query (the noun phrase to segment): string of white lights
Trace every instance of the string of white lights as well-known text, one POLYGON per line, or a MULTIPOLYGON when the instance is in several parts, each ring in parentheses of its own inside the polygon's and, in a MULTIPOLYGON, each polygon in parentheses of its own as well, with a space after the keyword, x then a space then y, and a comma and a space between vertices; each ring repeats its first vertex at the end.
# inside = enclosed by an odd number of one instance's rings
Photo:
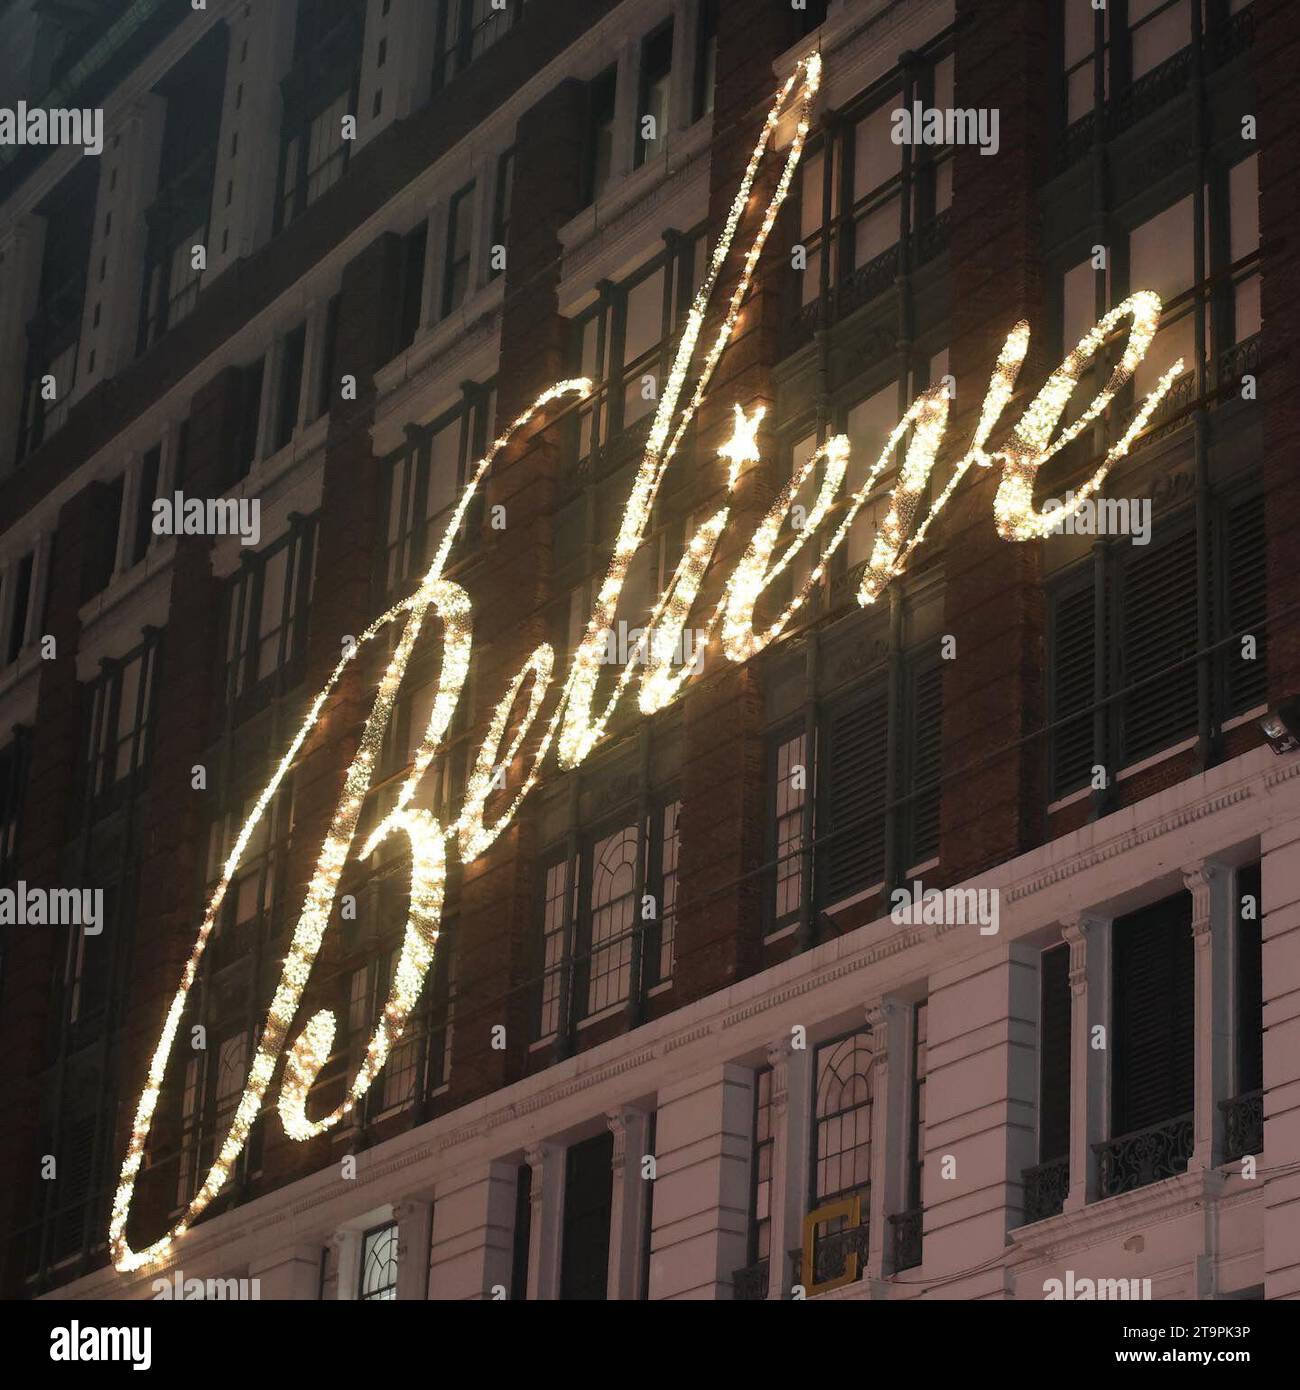
MULTIPOLYGON (((402 680, 431 607, 442 625, 442 660, 430 718, 395 805, 360 849, 364 859, 396 831, 406 835, 411 851, 409 915, 389 995, 341 1104, 315 1121, 306 1116, 307 1098, 333 1048, 338 1022, 328 1009, 313 1014, 289 1050, 278 1102, 286 1133, 303 1140, 338 1123, 363 1098, 400 1038, 433 960, 442 910, 448 840, 454 837, 463 863, 479 857, 515 818, 554 742, 561 767, 576 768, 599 742, 639 663, 642 674, 639 707, 649 714, 669 703, 697 668, 671 662, 730 514, 725 505, 698 527, 654 609, 635 659, 625 663, 602 710, 593 717, 599 675, 624 583, 645 533, 662 479, 705 395, 720 358, 736 330, 762 251, 788 193, 808 135, 822 64, 816 53, 804 60, 776 94, 683 329, 622 520, 610 563, 558 699, 506 810, 488 825, 485 805, 522 751, 546 700, 554 669, 555 651, 545 642, 532 651, 497 704, 471 769, 460 815, 445 829, 427 811, 410 806, 421 780, 441 747, 467 680, 472 647, 472 612, 468 594, 441 574, 487 469, 513 436, 560 395, 590 395, 591 381, 557 382, 510 425, 475 468, 418 590, 374 621, 335 666, 241 830, 218 881, 164 1024, 136 1113, 109 1224, 116 1268, 127 1271, 160 1261, 224 1187, 260 1109, 316 960, 402 680), (183 1216, 166 1235, 137 1252, 126 1239, 127 1221, 164 1075, 188 996, 233 876, 258 824, 350 662, 381 630, 404 613, 407 619, 381 679, 317 861, 240 1101, 211 1169, 183 1216), (752 198, 754 180, 797 86, 799 91, 789 152, 685 407, 678 411, 715 287, 752 198), (501 746, 526 683, 529 699, 506 748, 501 746)), ((759 596, 790 564, 826 518, 846 477, 850 443, 843 435, 828 439, 788 484, 755 532, 707 625, 707 638, 722 625, 724 652, 741 661, 779 637, 824 575, 834 554, 909 428, 913 438, 868 562, 858 602, 871 603, 905 564, 970 464, 991 465, 984 447, 1011 394, 1029 342, 1028 324, 1020 323, 1004 343, 971 447, 914 535, 915 512, 944 434, 949 402, 940 389, 923 393, 900 420, 810 574, 775 623, 755 634, 752 617, 759 596), (774 561, 780 531, 800 488, 821 464, 826 470, 805 524, 774 561)), ((1104 410, 1145 355, 1158 324, 1160 301, 1144 292, 1116 307, 1080 342, 1026 411, 1001 459, 1005 470, 994 504, 999 533, 1009 540, 1047 533, 1059 518, 1032 511, 1035 471, 1104 410), (1134 319, 1123 359, 1086 412, 1053 443, 1051 439, 1084 365, 1127 314, 1134 319)), ((746 464, 758 462, 762 407, 748 414, 737 404, 733 434, 718 453, 729 464, 729 492, 746 464)), ((1179 361, 1165 376, 1081 493, 1089 496, 1140 431, 1183 366, 1179 361)))

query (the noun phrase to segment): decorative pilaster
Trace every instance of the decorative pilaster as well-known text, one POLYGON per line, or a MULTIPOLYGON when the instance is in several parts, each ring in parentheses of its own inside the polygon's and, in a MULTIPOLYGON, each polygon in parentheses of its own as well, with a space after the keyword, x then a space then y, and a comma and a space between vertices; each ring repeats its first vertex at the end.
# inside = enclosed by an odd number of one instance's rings
POLYGON ((769 1297, 780 1299, 789 1293, 792 1283, 788 1252, 802 1245, 802 1231, 809 1187, 812 1056, 810 1048, 794 1048, 789 1037, 767 1048, 768 1062, 772 1069, 771 1118, 773 1136, 769 1281, 769 1297))
POLYGON ((1062 920, 1062 936, 1070 948, 1071 1033, 1069 1190, 1063 1208, 1066 1212, 1081 1211, 1096 1190, 1096 1162, 1091 1144, 1104 1138, 1106 1126, 1106 1098, 1109 1092, 1109 1036, 1106 981, 1109 921, 1096 915, 1078 914, 1062 920), (1107 1028, 1106 1047, 1093 1049, 1092 1029, 1096 1026, 1107 1028))
POLYGON ((528 1273, 528 1301, 553 1300, 559 1296, 562 1243, 562 1223, 564 1191, 565 1149, 547 1142, 526 1150, 525 1158, 531 1169, 532 1181, 530 1193, 531 1202, 530 1267, 528 1273))
POLYGON ((876 1280, 891 1271, 892 1259, 889 1216, 907 1208, 905 1136, 910 1132, 910 1072, 912 1011, 893 999, 877 999, 866 1006, 865 1015, 872 1042, 871 1092, 872 1096, 870 1200, 868 1219, 867 1276, 876 1280))
POLYGON ((326 1242, 333 1252, 333 1260, 336 1272, 336 1299, 344 1301, 354 1301, 358 1299, 362 1245, 362 1232, 344 1229, 334 1232, 326 1242))
POLYGON ((628 1107, 607 1114, 607 1125, 613 1137, 611 1211, 607 1284, 609 1300, 636 1300, 642 1297, 643 1252, 646 1233, 649 1184, 642 1176, 642 1158, 646 1151, 649 1131, 649 1116, 643 1111, 628 1107))
POLYGON ((1227 899, 1232 875, 1222 866, 1209 860, 1183 869, 1183 880, 1193 902, 1195 1028, 1193 1150, 1188 1165, 1189 1171, 1214 1169, 1222 1150, 1222 1117, 1218 1103, 1228 1098, 1231 1056, 1229 942, 1231 916, 1227 899))
POLYGON ((398 1227, 398 1262, 396 1298, 403 1301, 424 1301, 428 1298, 433 1209, 433 1198, 430 1194, 413 1196, 395 1204, 393 1210, 398 1227))

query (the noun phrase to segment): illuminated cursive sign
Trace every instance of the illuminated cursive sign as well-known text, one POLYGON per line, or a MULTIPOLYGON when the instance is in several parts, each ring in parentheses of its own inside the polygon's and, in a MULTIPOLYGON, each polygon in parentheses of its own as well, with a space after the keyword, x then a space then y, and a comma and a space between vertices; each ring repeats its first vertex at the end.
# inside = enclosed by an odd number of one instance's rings
MULTIPOLYGON (((460 813, 447 827, 413 804, 418 785, 441 747, 467 678, 473 642, 471 604, 463 588, 443 576, 447 558, 474 496, 504 445, 557 399, 591 393, 588 380, 557 382, 508 427, 475 468, 417 591, 377 617, 339 662, 316 697, 236 839, 208 906, 159 1037, 136 1113, 111 1214, 110 1237, 115 1267, 126 1272, 161 1260, 222 1189, 249 1136, 288 1038, 323 937, 402 679, 427 619, 438 629, 443 654, 430 719, 395 805, 357 853, 364 859, 392 834, 404 835, 410 848, 410 911, 388 999, 341 1104, 315 1120, 305 1110, 309 1092, 332 1048, 337 1021, 328 1009, 311 1016, 288 1051, 277 1105, 287 1134, 304 1140, 338 1123, 367 1092, 402 1034, 432 962, 442 911, 447 855, 452 847, 466 864, 482 854, 513 820, 554 744, 560 767, 576 768, 597 744, 631 681, 639 676, 638 708, 652 714, 674 698, 700 667, 672 661, 731 512, 724 504, 698 527, 649 619, 638 659, 625 662, 602 709, 595 710, 597 685, 630 563, 640 548, 658 490, 735 328, 760 256, 804 151, 822 60, 814 54, 800 64, 775 97, 686 321, 588 625, 508 807, 488 824, 485 804, 535 728, 553 681, 556 652, 545 642, 528 655, 496 706, 471 768, 460 813), (128 1244, 126 1226, 167 1063, 200 962, 231 882, 253 834, 350 661, 389 624, 404 624, 382 678, 316 863, 239 1103, 204 1182, 173 1229, 138 1251, 128 1244), (758 170, 786 114, 793 116, 793 135, 775 189, 763 210, 716 334, 705 340, 705 314, 753 193, 758 170), (528 706, 505 747, 512 714, 526 690, 528 706)), ((1029 325, 1017 323, 998 356, 970 447, 914 533, 915 514, 947 427, 948 397, 941 388, 921 394, 898 423, 795 596, 772 625, 755 632, 755 605, 836 506, 850 457, 847 437, 833 436, 800 468, 755 530, 701 633, 732 661, 742 662, 781 636, 806 602, 907 432, 911 439, 857 597, 866 606, 902 571, 970 466, 1003 467, 994 505, 997 532, 1010 541, 1048 534, 1058 522, 1054 512, 1034 512, 1032 497, 1036 471, 1107 407, 1144 357, 1159 322, 1160 300, 1149 292, 1132 295, 1098 323, 1049 379, 996 455, 985 447, 1010 398, 1029 343, 1029 325), (1126 349, 1108 382, 1074 424, 1052 439, 1084 366, 1123 321, 1130 320, 1126 349), (799 489, 822 463, 825 470, 805 523, 777 555, 779 535, 799 489)), ((1165 374, 1095 473, 1075 494, 1080 502, 1098 491, 1112 464, 1126 452, 1183 367, 1179 361, 1165 374)), ((724 449, 730 495, 745 464, 757 460, 759 414, 737 408, 735 433, 724 449)))

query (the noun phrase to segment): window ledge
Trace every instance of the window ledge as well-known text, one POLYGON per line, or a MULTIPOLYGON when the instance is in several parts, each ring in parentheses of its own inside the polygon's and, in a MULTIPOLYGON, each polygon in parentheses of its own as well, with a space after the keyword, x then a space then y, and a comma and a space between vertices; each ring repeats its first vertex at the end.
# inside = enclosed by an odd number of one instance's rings
MULTIPOLYGON (((457 390, 466 373, 461 359, 487 342, 495 344, 500 332, 505 275, 499 274, 478 289, 456 310, 436 323, 420 327, 412 344, 403 352, 379 369, 374 376, 376 391, 381 400, 424 373, 427 368, 456 351, 458 373, 455 383, 457 390)), ((400 444, 403 431, 400 423, 392 428, 394 442, 384 445, 376 438, 376 448, 384 453, 400 444)))
MULTIPOLYGON (((309 457, 323 447, 328 429, 329 415, 327 411, 315 421, 296 430, 288 443, 278 450, 257 460, 246 475, 223 494, 226 498, 264 497, 274 483, 291 470, 294 464, 309 457)), ((264 534, 258 546, 266 543, 264 534)))
POLYGON ((648 998, 656 997, 672 989, 674 982, 673 978, 669 978, 652 987, 646 992, 648 998))
POLYGON ((1223 722, 1220 727, 1220 732, 1227 732, 1261 718, 1269 712, 1268 704, 1263 704, 1223 722))
POLYGON ((1136 775, 1144 771, 1195 747, 1197 743, 1197 736, 1192 736, 1159 751, 1149 757, 1132 764, 1120 770, 1115 776, 1116 783, 1136 775))
POLYGON ((106 616, 157 575, 170 569, 175 559, 177 540, 175 536, 155 536, 140 562, 112 576, 108 585, 79 608, 78 617, 82 628, 87 629, 106 616))
POLYGON ((1218 1170, 1186 1172, 1113 1197, 1090 1201, 1081 1211, 1063 1212, 1009 1232, 1010 1249, 1025 1251, 1039 1257, 1054 1258, 1062 1248, 1088 1243, 1132 1229, 1149 1227, 1156 1218, 1163 1220, 1202 1210, 1224 1193, 1226 1177, 1218 1170))
POLYGON ((1051 815, 1091 796, 1093 790, 1091 786, 1086 786, 1051 803, 1047 807, 1047 814, 1051 815))
POLYGON ((663 245, 659 234, 664 225, 674 225, 685 233, 707 215, 709 150, 712 132, 710 120, 700 119, 691 126, 669 133, 666 153, 616 179, 601 196, 560 229, 559 237, 563 251, 562 276, 558 292, 560 312, 569 316, 587 307, 601 279, 618 279, 663 245))
POLYGON ((587 1016, 579 1022, 576 1027, 577 1031, 581 1031, 587 1028, 624 1012, 627 1006, 627 1000, 622 1000, 595 1014, 587 1016))

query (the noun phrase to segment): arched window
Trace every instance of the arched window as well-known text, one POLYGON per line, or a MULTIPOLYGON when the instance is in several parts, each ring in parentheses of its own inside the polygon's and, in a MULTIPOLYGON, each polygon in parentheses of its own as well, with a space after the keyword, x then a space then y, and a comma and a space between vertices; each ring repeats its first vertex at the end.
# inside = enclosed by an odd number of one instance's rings
POLYGON ((396 1223, 391 1223, 367 1232, 364 1238, 360 1292, 361 1299, 366 1301, 395 1300, 398 1256, 398 1229, 396 1223))
POLYGON ((813 1205, 868 1192, 870 1179, 872 1103, 870 1034, 865 1029, 817 1049, 813 1205))
POLYGON ((629 997, 635 905, 634 900, 638 844, 636 825, 629 825, 597 842, 592 855, 591 942, 587 1012, 593 1014, 629 997))

